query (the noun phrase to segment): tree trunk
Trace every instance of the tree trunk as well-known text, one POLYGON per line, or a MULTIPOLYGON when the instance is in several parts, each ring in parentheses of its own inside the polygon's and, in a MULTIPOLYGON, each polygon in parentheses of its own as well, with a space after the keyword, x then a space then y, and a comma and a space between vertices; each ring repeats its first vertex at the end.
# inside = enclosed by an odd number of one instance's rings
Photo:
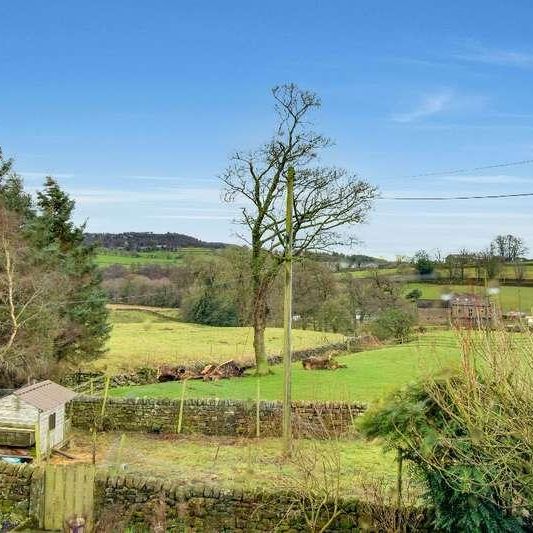
POLYGON ((257 375, 265 375, 269 373, 268 363, 265 342, 265 336, 267 308, 265 300, 265 296, 261 290, 254 291, 254 308, 253 319, 254 337, 253 341, 257 375))
POLYGON ((268 363, 265 342, 265 333, 268 311, 267 301, 268 289, 270 285, 268 276, 265 272, 265 266, 263 261, 262 252, 260 244, 260 235, 253 233, 252 238, 253 244, 251 258, 252 286, 252 313, 254 336, 253 343, 255 356, 256 370, 256 375, 265 375, 269 373, 268 363))

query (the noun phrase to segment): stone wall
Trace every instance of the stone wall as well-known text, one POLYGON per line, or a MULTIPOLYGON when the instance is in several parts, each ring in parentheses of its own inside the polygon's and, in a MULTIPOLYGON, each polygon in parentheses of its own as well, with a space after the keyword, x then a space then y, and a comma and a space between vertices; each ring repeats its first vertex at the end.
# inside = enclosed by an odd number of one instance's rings
POLYGON ((30 512, 30 503, 35 490, 35 481, 41 480, 41 472, 37 471, 31 464, 12 465, 0 460, 0 510, 3 514, 22 517, 26 517, 30 512))
MULTIPOLYGON (((207 399, 187 399, 183 403, 182 433, 218 436, 231 436, 252 437, 256 435, 256 424, 257 406, 255 402, 207 399)), ((106 403, 103 428, 110 430, 173 433, 177 430, 180 402, 176 400, 160 399, 135 399, 109 398, 106 403)), ((295 437, 321 437, 347 434, 352 430, 355 418, 365 411, 365 405, 350 403, 328 403, 294 402, 292 406, 293 410, 295 437)), ((103 398, 81 396, 70 403, 69 412, 73 426, 82 429, 90 429, 100 415, 103 398)), ((268 402, 262 401, 259 405, 259 416, 260 436, 265 437, 280 437, 282 410, 281 402, 268 402)))
MULTIPOLYGON (((116 531, 123 530, 126 525, 145 524, 154 527, 157 523, 162 529, 193 532, 218 531, 239 532, 310 531, 299 512, 296 496, 286 492, 272 493, 257 491, 245 491, 238 489, 219 489, 210 486, 174 484, 157 480, 124 475, 111 476, 102 472, 96 476, 95 504, 97 511, 97 518, 101 524, 112 525, 116 531)), ((360 518, 358 501, 353 500, 343 500, 339 502, 340 513, 328 531, 355 531, 360 518)))
MULTIPOLYGON (((309 510, 311 501, 302 500, 303 494, 271 488, 273 492, 236 489, 220 489, 215 486, 192 484, 186 480, 172 482, 134 475, 114 474, 107 470, 96 470, 94 490, 94 514, 97 526, 96 531, 106 532, 125 531, 128 526, 136 526, 135 531, 187 531, 191 533, 210 531, 243 533, 248 532, 301 532, 310 530, 301 513, 301 503, 309 510)), ((0 462, 0 508, 5 512, 16 510, 21 522, 30 519, 26 526, 39 524, 44 492, 44 479, 42 467, 8 465, 0 462)), ((383 516, 384 504, 377 502, 370 504, 350 498, 344 498, 337 501, 339 513, 326 531, 380 531, 376 518, 383 516)), ((409 509, 409 516, 425 517, 426 524, 429 516, 424 509, 409 509)), ((331 516, 332 505, 328 505, 321 516, 322 522, 331 516)), ((432 530, 421 526, 415 530, 423 532, 432 530)), ((391 510, 387 509, 389 517, 391 510)))

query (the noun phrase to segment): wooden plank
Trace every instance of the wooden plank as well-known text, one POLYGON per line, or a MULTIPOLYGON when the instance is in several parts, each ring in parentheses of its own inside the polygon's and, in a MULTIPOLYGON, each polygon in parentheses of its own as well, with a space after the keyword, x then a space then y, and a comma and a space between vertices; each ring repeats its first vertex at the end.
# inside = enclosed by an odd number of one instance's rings
POLYGON ((65 505, 63 515, 63 522, 72 518, 77 514, 78 510, 76 508, 75 495, 75 491, 77 487, 77 475, 78 469, 75 467, 62 467, 65 474, 65 486, 66 490, 65 497, 65 505))
POLYGON ((55 466, 54 469, 54 476, 55 480, 54 487, 54 504, 53 523, 55 529, 62 529, 64 512, 64 508, 65 500, 64 502, 65 486, 65 472, 63 468, 55 466))
POLYGON ((76 465, 76 473, 75 484, 73 488, 74 501, 74 505, 75 513, 85 515, 86 513, 86 502, 84 501, 85 489, 85 470, 84 465, 76 465))
POLYGON ((66 521, 77 516, 84 516, 86 520, 85 532, 90 533, 93 528, 94 482, 95 469, 93 465, 79 464, 81 465, 47 465, 45 469, 45 486, 43 520, 42 526, 46 530, 61 530, 65 527, 66 521))
POLYGON ((54 467, 48 465, 45 468, 45 492, 44 517, 43 525, 44 529, 52 529, 54 524, 53 520, 54 520, 54 489, 55 481, 54 477, 55 472, 54 467))
POLYGON ((86 530, 89 532, 92 532, 94 527, 94 489, 95 467, 92 465, 85 465, 85 485, 86 489, 85 498, 85 509, 87 520, 87 526, 86 530))

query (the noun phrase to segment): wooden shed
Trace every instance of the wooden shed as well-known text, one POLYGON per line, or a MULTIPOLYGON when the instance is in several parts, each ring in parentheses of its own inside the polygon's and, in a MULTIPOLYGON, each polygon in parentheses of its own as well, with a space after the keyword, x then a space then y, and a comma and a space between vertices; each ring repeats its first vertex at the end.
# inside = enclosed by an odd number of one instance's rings
POLYGON ((70 427, 70 422, 66 416, 66 404, 76 396, 75 392, 49 380, 23 387, 0 399, 0 446, 30 447, 38 444, 40 453, 44 455, 49 454, 52 449, 61 447, 66 441, 70 427))

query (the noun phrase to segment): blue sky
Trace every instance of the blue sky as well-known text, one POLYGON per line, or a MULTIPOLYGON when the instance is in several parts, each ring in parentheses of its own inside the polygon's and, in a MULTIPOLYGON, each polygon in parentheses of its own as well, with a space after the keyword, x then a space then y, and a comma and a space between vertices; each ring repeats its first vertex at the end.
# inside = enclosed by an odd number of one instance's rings
MULTIPOLYGON (((28 186, 34 189, 46 174, 54 174, 77 201, 77 220, 88 220, 89 231, 177 231, 209 240, 235 241, 234 208, 221 203, 218 178, 233 150, 254 147, 271 136, 273 121, 270 87, 290 80, 321 95, 324 105, 315 118, 315 127, 337 141, 322 162, 347 167, 379 186, 384 196, 403 195, 410 196, 533 192, 533 164, 474 172, 414 178, 405 177, 427 172, 474 167, 533 158, 533 41, 530 36, 533 5, 529 0, 442 2, 414 1, 199 1, 144 1, 94 0, 87 2, 29 0, 2 4, 0 47, 0 146, 13 157, 28 186)), ((392 257, 422 248, 447 252, 461 247, 482 248, 498 233, 510 232, 524 237, 533 250, 533 211, 531 198, 437 203, 378 201, 367 225, 356 230, 362 242, 354 251, 392 257)))

